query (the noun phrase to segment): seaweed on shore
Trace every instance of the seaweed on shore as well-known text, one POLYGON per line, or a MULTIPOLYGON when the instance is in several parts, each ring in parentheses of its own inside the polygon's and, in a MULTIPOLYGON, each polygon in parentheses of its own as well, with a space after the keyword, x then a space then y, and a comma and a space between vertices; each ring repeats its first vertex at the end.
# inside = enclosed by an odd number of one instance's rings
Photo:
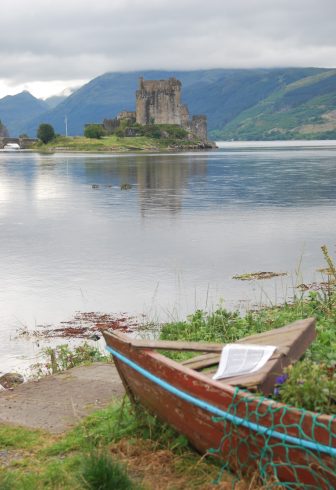
POLYGON ((283 276, 287 276, 287 272, 273 272, 267 271, 269 272, 258 272, 246 273, 238 275, 238 274, 232 277, 233 279, 245 281, 258 280, 271 279, 277 277, 283 276))
POLYGON ((76 312, 73 318, 67 321, 63 321, 56 325, 40 325, 32 331, 25 327, 18 330, 18 336, 22 337, 49 338, 78 338, 89 339, 93 336, 104 330, 118 330, 127 333, 134 331, 138 325, 137 319, 124 313, 119 315, 96 312, 76 312))

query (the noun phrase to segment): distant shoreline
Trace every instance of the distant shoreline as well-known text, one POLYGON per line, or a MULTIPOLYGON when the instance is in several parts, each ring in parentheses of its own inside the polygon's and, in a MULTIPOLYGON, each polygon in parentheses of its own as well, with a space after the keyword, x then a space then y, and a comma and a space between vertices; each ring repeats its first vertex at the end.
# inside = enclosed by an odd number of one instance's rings
POLYGON ((111 136, 99 138, 71 137, 65 137, 59 136, 52 140, 46 144, 39 143, 32 145, 31 150, 44 153, 57 152, 100 152, 115 153, 138 152, 152 152, 154 153, 162 151, 176 152, 192 150, 207 150, 217 148, 214 142, 202 142, 198 140, 192 140, 164 138, 154 138, 142 136, 136 137, 119 137, 111 134, 111 136))

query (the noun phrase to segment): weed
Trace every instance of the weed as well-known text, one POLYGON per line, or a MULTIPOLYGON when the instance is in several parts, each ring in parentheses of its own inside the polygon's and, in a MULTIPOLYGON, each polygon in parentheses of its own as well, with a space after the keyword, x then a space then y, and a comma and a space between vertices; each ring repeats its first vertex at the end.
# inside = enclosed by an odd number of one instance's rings
POLYGON ((120 463, 113 461, 111 457, 108 453, 95 451, 84 457, 83 458, 81 468, 81 478, 84 483, 85 488, 92 490, 134 490, 139 487, 133 483, 127 474, 125 468, 120 463))
MULTIPOLYGON (((211 313, 199 310, 183 321, 164 324, 160 333, 160 338, 164 340, 199 341, 225 343, 234 342, 246 336, 260 333, 271 329, 280 327, 300 319, 312 317, 317 318, 317 337, 306 352, 303 363, 299 361, 294 368, 288 371, 288 379, 279 391, 280 400, 293 405, 309 409, 314 409, 328 413, 336 413, 335 375, 329 377, 336 364, 336 289, 334 277, 335 267, 326 247, 322 246, 322 251, 328 265, 329 277, 328 286, 318 291, 309 291, 296 296, 291 303, 286 303, 280 306, 262 308, 258 310, 248 312, 244 317, 238 312, 230 312, 220 307, 211 313)), ((165 353, 171 357, 179 360, 191 355, 180 353, 165 353)))
POLYGON ((335 368, 328 367, 324 364, 318 364, 306 359, 286 369, 288 376, 287 380, 281 387, 279 391, 281 401, 295 406, 299 408, 304 407, 309 410, 328 413, 336 413, 336 407, 335 403, 336 397, 336 375, 335 368))
POLYGON ((72 349, 66 344, 59 345, 54 348, 48 347, 43 352, 45 358, 45 362, 34 364, 31 369, 36 378, 48 374, 53 374, 78 366, 93 363, 91 362, 108 361, 110 357, 102 354, 99 349, 84 342, 84 343, 72 349))

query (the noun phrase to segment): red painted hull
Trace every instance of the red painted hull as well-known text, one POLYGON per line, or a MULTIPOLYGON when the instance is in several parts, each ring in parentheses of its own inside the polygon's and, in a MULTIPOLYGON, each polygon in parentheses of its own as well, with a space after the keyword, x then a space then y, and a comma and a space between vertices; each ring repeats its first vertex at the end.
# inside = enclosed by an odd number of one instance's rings
MULTIPOLYGON (((228 422, 214 420, 213 414, 171 393, 114 356, 115 361, 126 389, 132 398, 138 401, 161 420, 172 426, 179 432, 185 435, 194 447, 203 454, 212 449, 219 449, 218 455, 230 464, 231 469, 239 471, 246 475, 258 469, 272 480, 276 479, 290 484, 290 488, 302 487, 327 489, 336 487, 336 457, 323 452, 304 449, 296 444, 282 443, 279 439, 259 434, 251 429, 228 422)), ((108 346, 121 354, 145 370, 185 393, 217 408, 241 418, 296 438, 303 438, 336 449, 336 419, 330 416, 320 415, 289 408, 284 405, 250 395, 243 391, 212 380, 202 374, 187 368, 167 358, 152 350, 136 349, 116 336, 105 333, 104 336, 108 346)))

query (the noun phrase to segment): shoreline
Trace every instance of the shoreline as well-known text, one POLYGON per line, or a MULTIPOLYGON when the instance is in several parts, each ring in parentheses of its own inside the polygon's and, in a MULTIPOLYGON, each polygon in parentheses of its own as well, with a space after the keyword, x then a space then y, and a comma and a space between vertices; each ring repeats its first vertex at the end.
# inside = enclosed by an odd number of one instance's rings
POLYGON ((42 153, 75 152, 83 153, 102 152, 110 153, 149 152, 157 153, 161 151, 173 152, 196 151, 208 150, 217 148, 216 144, 210 141, 190 140, 171 138, 163 139, 143 136, 131 137, 120 137, 113 135, 97 138, 89 138, 82 136, 71 137, 57 136, 46 144, 38 143, 33 144, 29 150, 42 153))

